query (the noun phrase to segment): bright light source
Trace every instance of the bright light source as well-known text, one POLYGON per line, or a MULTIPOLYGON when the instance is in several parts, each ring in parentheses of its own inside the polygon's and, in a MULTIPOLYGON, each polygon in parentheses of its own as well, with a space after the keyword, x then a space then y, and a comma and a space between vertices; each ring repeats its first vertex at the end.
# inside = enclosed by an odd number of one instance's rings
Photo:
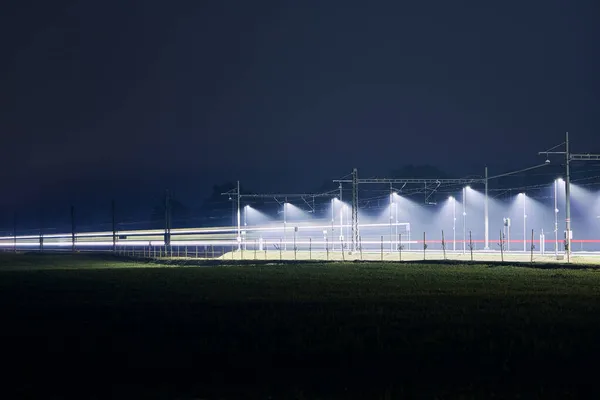
POLYGON ((449 196, 449 200, 451 201, 455 201, 455 198, 453 196, 449 196))

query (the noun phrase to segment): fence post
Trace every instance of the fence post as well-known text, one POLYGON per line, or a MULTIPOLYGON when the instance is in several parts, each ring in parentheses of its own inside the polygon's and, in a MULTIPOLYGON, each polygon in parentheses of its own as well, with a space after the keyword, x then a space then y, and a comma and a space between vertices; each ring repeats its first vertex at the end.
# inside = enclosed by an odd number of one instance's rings
POLYGON ((340 248, 341 247, 342 260, 345 261, 344 247, 344 243, 342 239, 341 244, 340 248))
POLYGON ((326 236, 325 240, 326 252, 326 260, 329 260, 329 250, 328 243, 328 239, 326 236))
POLYGON ((469 232, 469 245, 470 249, 471 261, 473 261, 473 251, 472 234, 470 230, 469 232))
POLYGON ((399 261, 402 261, 402 235, 400 232, 399 237, 399 242, 398 246, 399 256, 399 261))
POLYGON ((254 260, 257 260, 257 241, 255 238, 254 243, 254 260))
POLYGON ((280 261, 282 261, 282 239, 279 239, 280 244, 279 247, 280 257, 280 261))
POLYGON ((445 241, 444 232, 442 229, 442 241, 443 257, 445 261, 446 259, 446 246, 445 241))
POLYGON ((362 236, 359 236, 359 245, 360 257, 361 261, 363 260, 362 243, 362 236))
POLYGON ((426 240, 426 232, 423 232, 423 260, 427 259, 426 258, 426 251, 427 247, 426 240))
POLYGON ((309 238, 309 260, 312 260, 312 238, 309 238))
POLYGON ((501 261, 504 262, 504 258, 503 253, 504 248, 503 237, 502 230, 500 230, 500 245, 501 257, 501 261))
POLYGON ((530 262, 533 263, 533 259, 534 243, 534 231, 532 228, 531 239, 531 253, 530 262))
POLYGON ((381 261, 383 261, 383 236, 381 236, 380 244, 381 242, 380 249, 381 261))

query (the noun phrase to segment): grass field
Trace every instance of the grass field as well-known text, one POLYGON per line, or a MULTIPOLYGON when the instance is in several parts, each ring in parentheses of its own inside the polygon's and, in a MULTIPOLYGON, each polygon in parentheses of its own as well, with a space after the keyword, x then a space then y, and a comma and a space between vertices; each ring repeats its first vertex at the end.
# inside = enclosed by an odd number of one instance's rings
POLYGON ((330 264, 271 266, 168 267, 136 264, 82 256, 33 256, 0 254, 0 290, 2 326, 1 358, 14 376, 3 376, 20 395, 76 393, 81 396, 212 398, 477 398, 563 398, 589 396, 596 391, 595 378, 600 352, 600 270, 542 270, 519 267, 449 266, 414 264, 330 264))

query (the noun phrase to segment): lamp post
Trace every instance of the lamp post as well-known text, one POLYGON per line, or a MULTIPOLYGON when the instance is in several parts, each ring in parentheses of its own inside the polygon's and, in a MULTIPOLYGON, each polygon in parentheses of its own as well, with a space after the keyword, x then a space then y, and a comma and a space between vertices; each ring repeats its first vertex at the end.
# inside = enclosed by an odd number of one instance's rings
POLYGON ((245 204, 244 209, 244 229, 242 237, 244 242, 244 250, 247 250, 246 240, 247 228, 247 214, 249 206, 245 204))
MULTIPOLYGON (((342 206, 345 212, 346 218, 346 226, 345 224, 346 229, 346 233, 345 237, 348 238, 349 236, 349 228, 350 224, 348 214, 349 207, 345 204, 342 204, 342 206)), ((339 214, 342 215, 342 213, 339 214)))
POLYGON ((525 193, 520 193, 523 199, 523 230, 524 234, 523 239, 523 244, 524 248, 523 249, 525 253, 527 250, 526 244, 527 240, 526 221, 527 216, 526 211, 526 197, 525 193))
POLYGON ((342 202, 340 205, 340 247, 343 252, 343 243, 344 239, 343 228, 343 214, 345 207, 345 206, 342 202))
POLYGON ((237 183, 237 233, 238 251, 242 250, 241 249, 241 242, 240 211, 240 184, 238 180, 237 183))
POLYGON ((561 178, 557 178, 554 183, 554 226, 555 248, 555 257, 558 257, 558 211, 559 213, 558 206, 558 201, 557 197, 558 193, 558 183, 562 181, 562 179, 561 178))
POLYGON ((393 235, 393 230, 392 226, 393 218, 392 210, 393 200, 393 195, 392 190, 390 185, 389 206, 389 227, 390 247, 390 252, 394 251, 393 250, 393 245, 392 241, 393 235))
POLYGON ((287 202, 284 202, 283 207, 283 215, 284 241, 284 250, 287 250, 287 242, 286 244, 287 236, 286 230, 287 224, 287 218, 286 211, 287 207, 287 202))
POLYGON ((332 198, 331 201, 331 234, 333 238, 334 236, 334 214, 334 206, 336 198, 332 198))
POLYGON ((453 205, 453 251, 456 251, 456 201, 454 197, 453 196, 449 196, 451 197, 449 198, 453 205))
MULTIPOLYGON (((398 216, 397 203, 398 202, 394 201, 394 205, 395 221, 395 234, 394 239, 397 240, 398 240, 398 216)), ((396 248, 397 248, 399 244, 397 244, 396 248)))
POLYGON ((466 188, 463 188, 462 196, 463 214, 463 254, 467 253, 466 252, 466 201, 466 192, 468 187, 464 187, 466 188))

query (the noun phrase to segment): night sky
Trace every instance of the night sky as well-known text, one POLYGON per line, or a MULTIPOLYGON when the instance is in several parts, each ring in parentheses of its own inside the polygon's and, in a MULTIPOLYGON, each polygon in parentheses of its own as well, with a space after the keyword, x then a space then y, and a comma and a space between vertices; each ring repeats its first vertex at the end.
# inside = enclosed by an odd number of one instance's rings
POLYGON ((597 1, 358 1, 72 1, 22 0, 3 3, 0 19, 2 58, 0 80, 0 169, 2 173, 2 206, 6 213, 20 207, 67 207, 69 203, 103 204, 113 197, 130 207, 149 207, 166 187, 175 191, 182 200, 193 203, 210 193, 212 185, 238 179, 255 191, 310 191, 356 167, 362 176, 382 176, 406 164, 431 164, 453 176, 480 174, 487 163, 495 173, 539 163, 537 152, 562 142, 565 130, 571 133, 575 152, 600 152, 600 30, 597 20, 600 8, 597 1))

